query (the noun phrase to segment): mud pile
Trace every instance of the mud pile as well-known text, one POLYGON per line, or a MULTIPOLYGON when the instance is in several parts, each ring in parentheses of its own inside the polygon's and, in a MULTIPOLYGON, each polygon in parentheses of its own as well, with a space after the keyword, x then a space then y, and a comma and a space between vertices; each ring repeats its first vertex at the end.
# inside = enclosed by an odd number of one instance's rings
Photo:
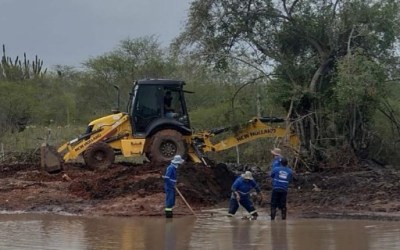
MULTIPOLYGON (((164 173, 166 166, 154 166, 149 164, 137 165, 126 163, 114 164, 110 169, 102 171, 98 170, 93 171, 86 169, 84 165, 78 164, 66 164, 62 172, 55 174, 50 174, 40 170, 39 166, 26 164, 13 164, 0 166, 0 201, 0 209, 10 211, 20 210, 25 211, 42 211, 105 215, 158 215, 163 214, 164 204, 164 195, 162 174, 164 173)), ((230 187, 235 176, 224 164, 211 167, 205 167, 201 165, 187 163, 178 169, 178 188, 185 198, 194 208, 209 207, 227 199, 230 192, 230 187)), ((189 213, 188 209, 177 196, 177 214, 189 213)))
MULTIPOLYGON (((87 215, 152 216, 160 216, 164 214, 164 200, 163 181, 161 177, 165 170, 166 166, 154 166, 149 164, 137 165, 126 163, 119 163, 104 171, 90 170, 79 164, 66 164, 62 173, 50 174, 40 170, 39 166, 34 164, 16 164, 0 165, 0 210, 12 211, 69 213, 87 215)), ((289 191, 288 198, 289 216, 328 217, 343 217, 351 215, 366 218, 400 219, 400 171, 392 167, 382 167, 368 164, 352 168, 333 169, 317 173, 296 173, 296 178, 289 191)), ((252 171, 255 178, 261 187, 264 199, 256 201, 256 206, 261 213, 268 214, 271 183, 268 172, 253 165, 220 164, 210 167, 190 163, 186 163, 178 169, 178 188, 195 211, 199 212, 204 208, 226 206, 230 193, 230 188, 236 176, 247 170, 252 171)), ((177 196, 177 204, 174 210, 175 215, 191 213, 183 201, 177 196)))

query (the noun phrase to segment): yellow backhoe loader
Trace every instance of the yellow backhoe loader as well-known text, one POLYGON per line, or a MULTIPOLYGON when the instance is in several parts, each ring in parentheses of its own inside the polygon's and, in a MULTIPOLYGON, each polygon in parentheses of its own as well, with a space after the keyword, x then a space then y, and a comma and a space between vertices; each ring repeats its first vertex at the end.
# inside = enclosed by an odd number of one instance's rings
POLYGON ((113 164, 116 155, 122 155, 126 157, 145 155, 151 162, 158 163, 170 161, 175 154, 179 154, 191 161, 208 165, 206 153, 212 151, 221 151, 263 137, 286 138, 292 147, 297 147, 299 143, 298 138, 293 132, 281 126, 272 126, 272 123, 283 123, 284 119, 263 117, 256 117, 238 127, 230 127, 199 132, 193 132, 191 128, 185 101, 183 88, 185 82, 177 80, 154 79, 156 80, 139 80, 134 83, 130 96, 127 112, 117 112, 90 122, 85 133, 55 149, 46 144, 42 145, 41 152, 41 167, 50 172, 62 170, 62 163, 70 161, 82 156, 86 165, 92 168, 106 168, 113 164), (216 143, 212 143, 212 138, 216 135, 230 130, 234 134, 216 143))

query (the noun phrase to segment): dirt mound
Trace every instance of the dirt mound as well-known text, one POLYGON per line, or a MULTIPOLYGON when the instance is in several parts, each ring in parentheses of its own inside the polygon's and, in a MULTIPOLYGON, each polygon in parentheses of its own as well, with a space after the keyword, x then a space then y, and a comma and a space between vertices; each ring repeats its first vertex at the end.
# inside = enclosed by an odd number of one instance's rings
MULTIPOLYGON (((115 165, 111 168, 105 171, 98 171, 83 173, 78 176, 72 174, 72 180, 68 190, 72 193, 86 199, 109 199, 121 196, 138 193, 142 196, 148 196, 164 192, 164 183, 162 176, 166 167, 155 167, 149 164, 143 165, 115 165)), ((185 198, 189 201, 208 206, 216 203, 227 197, 229 193, 231 183, 234 176, 224 165, 219 165, 211 168, 196 164, 189 164, 182 165, 178 170, 178 178, 180 191, 185 194, 185 198)))
MULTIPOLYGON (((164 195, 164 181, 161 176, 165 173, 166 166, 156 166, 149 164, 138 165, 123 163, 114 165, 108 170, 90 170, 81 164, 66 164, 62 172, 54 174, 49 174, 40 170, 34 165, 21 165, 17 164, 0 166, 0 183, 1 187, 0 199, 7 200, 0 207, 4 210, 47 211, 62 211, 74 213, 133 215, 155 215, 163 213, 164 195), (109 207, 114 207, 112 212, 109 207)), ((217 204, 228 197, 234 174, 223 164, 212 167, 206 167, 196 164, 186 163, 178 169, 178 187, 189 203, 195 207, 205 207, 217 204)), ((185 205, 181 204, 181 213, 187 213, 185 205)), ((178 205, 182 202, 177 198, 178 205)))
POLYGON ((311 211, 325 210, 342 211, 357 211, 380 212, 391 212, 398 213, 400 210, 400 201, 398 195, 400 191, 400 171, 392 168, 382 168, 364 168, 351 172, 338 172, 316 173, 312 174, 308 173, 300 174, 295 184, 297 188, 294 193, 301 199, 294 199, 293 206, 299 207, 311 211), (303 200, 309 202, 301 202, 303 200))
POLYGON ((189 164, 178 170, 178 181, 181 183, 179 189, 187 196, 187 200, 199 205, 212 205, 222 201, 228 198, 230 194, 230 189, 235 176, 227 167, 226 165, 222 164, 210 167, 206 167, 198 164, 194 165, 189 164))
MULTIPOLYGON (((163 188, 164 182, 161 176, 165 173, 166 166, 155 166, 150 164, 136 165, 128 163, 114 164, 110 169, 102 171, 87 169, 83 164, 66 164, 62 172, 55 174, 50 174, 40 170, 38 165, 32 164, 18 164, 0 165, 0 210, 13 211, 19 210, 26 211, 38 211, 65 212, 79 214, 132 216, 137 215, 163 215, 165 197, 163 188)), ((297 173, 296 178, 289 191, 288 200, 289 214, 308 214, 320 216, 324 213, 336 214, 363 213, 384 213, 392 217, 400 215, 400 199, 398 195, 400 191, 400 171, 392 168, 364 166, 345 170, 340 169, 317 173, 297 173)), ((263 171, 259 167, 252 165, 219 164, 211 167, 206 167, 196 164, 186 163, 178 169, 178 188, 192 207, 197 211, 201 208, 208 208, 223 202, 226 207, 230 193, 230 189, 235 177, 247 170, 252 171, 256 180, 260 185, 265 199, 256 205, 261 212, 268 213, 271 182, 268 171, 263 171)), ((191 212, 178 196, 174 214, 190 214, 191 212)))

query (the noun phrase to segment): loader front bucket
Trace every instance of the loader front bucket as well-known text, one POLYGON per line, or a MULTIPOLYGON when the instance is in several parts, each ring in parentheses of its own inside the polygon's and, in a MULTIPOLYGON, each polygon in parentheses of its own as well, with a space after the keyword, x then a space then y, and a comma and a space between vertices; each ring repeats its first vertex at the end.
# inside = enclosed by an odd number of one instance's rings
POLYGON ((55 148, 50 146, 46 143, 41 144, 41 168, 49 173, 53 173, 58 172, 62 170, 62 166, 61 157, 60 155, 55 148))

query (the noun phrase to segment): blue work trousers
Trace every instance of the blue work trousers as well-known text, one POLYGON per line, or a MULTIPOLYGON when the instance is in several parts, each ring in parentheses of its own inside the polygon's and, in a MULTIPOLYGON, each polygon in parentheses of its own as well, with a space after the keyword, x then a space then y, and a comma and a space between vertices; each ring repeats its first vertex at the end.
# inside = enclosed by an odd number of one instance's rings
POLYGON ((229 210, 229 212, 227 213, 234 215, 237 211, 239 207, 239 203, 240 201, 240 206, 241 205, 251 214, 255 213, 255 211, 256 211, 250 198, 249 195, 242 195, 239 202, 237 200, 234 196, 233 194, 230 199, 229 210))
POLYGON ((172 210, 175 204, 175 188, 173 187, 167 187, 166 185, 165 190, 165 195, 166 193, 165 200, 165 210, 172 210))
POLYGON ((271 197, 271 208, 274 209, 278 208, 282 210, 282 209, 286 209, 287 195, 287 191, 282 189, 273 189, 271 197))

